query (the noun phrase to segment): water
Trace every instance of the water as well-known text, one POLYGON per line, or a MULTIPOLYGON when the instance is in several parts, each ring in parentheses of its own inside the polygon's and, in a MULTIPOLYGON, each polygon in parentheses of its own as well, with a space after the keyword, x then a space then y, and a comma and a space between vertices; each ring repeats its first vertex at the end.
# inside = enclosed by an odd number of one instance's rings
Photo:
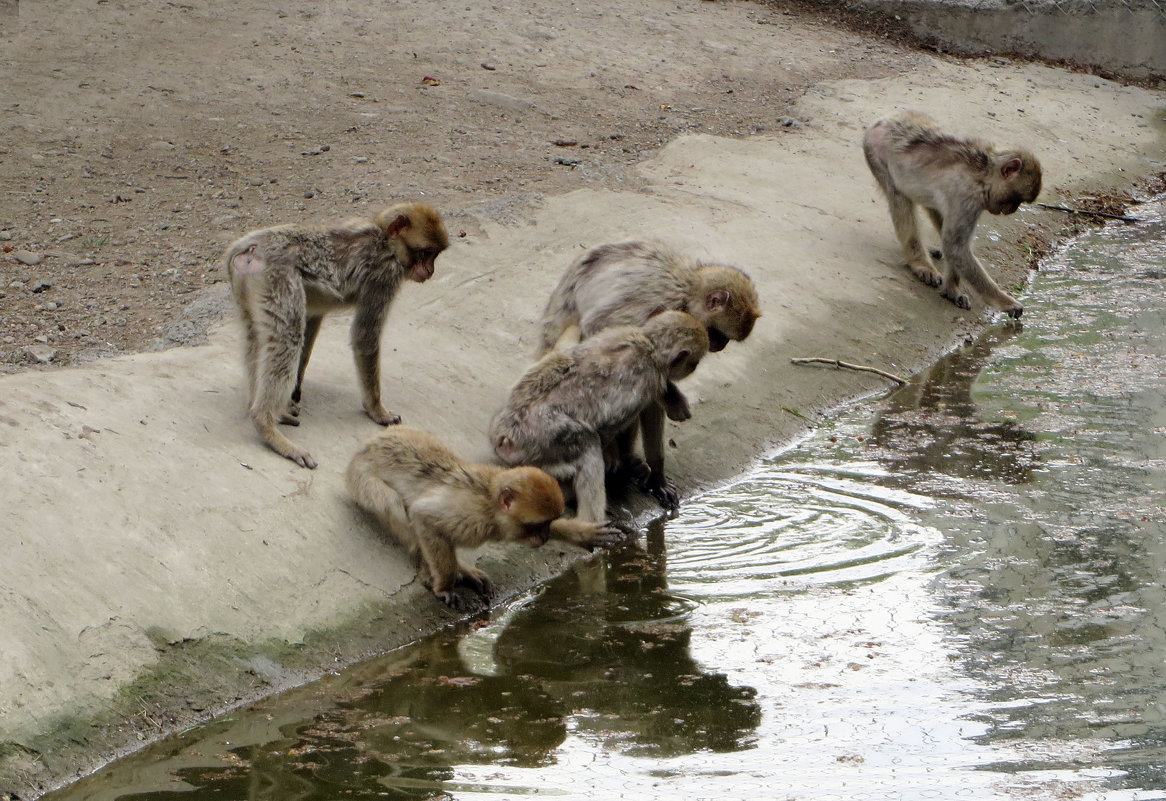
POLYGON ((1090 233, 1041 268, 1023 325, 1004 324, 953 354, 888 399, 857 409, 734 484, 687 503, 678 519, 653 524, 637 542, 607 554, 482 620, 175 737, 53 796, 62 799, 494 799, 532 796, 562 799, 1166 799, 1166 511, 1166 364, 1166 224, 1161 203, 1145 224, 1090 233))

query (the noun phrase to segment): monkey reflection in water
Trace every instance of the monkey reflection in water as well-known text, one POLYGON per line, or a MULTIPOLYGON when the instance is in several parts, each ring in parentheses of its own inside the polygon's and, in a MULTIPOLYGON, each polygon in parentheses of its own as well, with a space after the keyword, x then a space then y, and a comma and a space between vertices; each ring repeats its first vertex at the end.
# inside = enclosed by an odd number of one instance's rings
POLYGON ((969 345, 952 352, 888 397, 886 406, 873 423, 871 444, 886 456, 879 457, 891 466, 893 475, 937 472, 962 477, 997 480, 1009 484, 1028 483, 1039 460, 1036 451, 1036 435, 1011 420, 984 421, 973 395, 973 385, 990 361, 993 349, 1018 335, 1021 324, 1009 322, 982 335, 969 345))

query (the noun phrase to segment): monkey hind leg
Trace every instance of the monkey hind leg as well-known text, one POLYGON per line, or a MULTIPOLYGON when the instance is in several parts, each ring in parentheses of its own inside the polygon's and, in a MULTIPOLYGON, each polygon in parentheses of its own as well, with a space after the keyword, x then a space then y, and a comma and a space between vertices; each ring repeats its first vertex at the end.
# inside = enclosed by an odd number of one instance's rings
POLYGON ((960 277, 949 261, 945 273, 944 285, 941 291, 942 296, 950 301, 959 308, 966 310, 971 309, 971 304, 970 299, 966 293, 961 290, 961 284, 960 277))
POLYGON ((602 448, 596 436, 594 443, 585 449, 576 463, 574 482, 578 519, 594 523, 600 523, 606 520, 606 497, 604 460, 602 448))
POLYGON ((895 231, 903 250, 907 266, 919 281, 936 288, 942 284, 942 277, 933 267, 922 245, 915 210, 915 204, 905 195, 890 187, 887 191, 887 198, 895 231))
POLYGON ((408 549, 415 559, 419 557, 411 522, 403 500, 399 493, 374 473, 371 465, 364 460, 368 457, 357 456, 349 466, 346 475, 346 484, 349 492, 359 506, 373 514, 396 540, 408 549))
POLYGON ((298 276, 282 276, 269 271, 268 297, 249 305, 256 343, 253 386, 254 394, 251 400, 250 415, 261 435, 272 449, 304 467, 315 468, 317 464, 311 455, 288 440, 277 428, 278 423, 295 421, 295 417, 290 414, 290 403, 304 342, 306 297, 298 276))

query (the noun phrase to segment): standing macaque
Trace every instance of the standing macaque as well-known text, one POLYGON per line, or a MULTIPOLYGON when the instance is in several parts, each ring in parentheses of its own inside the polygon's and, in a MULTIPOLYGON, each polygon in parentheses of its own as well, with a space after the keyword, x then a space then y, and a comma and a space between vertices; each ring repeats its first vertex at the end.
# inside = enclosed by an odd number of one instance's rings
MULTIPOLYGON (((618 326, 607 328, 569 349, 553 349, 528 370, 512 390, 507 403, 491 422, 489 437, 497 456, 506 465, 532 464, 539 467, 573 488, 578 519, 595 522, 606 519, 605 468, 612 450, 620 448, 620 436, 638 422, 646 407, 660 402, 669 381, 682 379, 691 373, 710 348, 705 326, 687 312, 666 311, 649 318, 642 327, 618 326)), ((663 432, 645 431, 643 446, 649 471, 646 488, 669 509, 675 508, 678 496, 675 488, 663 477, 663 432)))
POLYGON ((461 601, 454 591, 457 584, 467 585, 483 598, 489 598, 491 587, 486 573, 457 559, 457 547, 476 547, 488 542, 514 542, 537 548, 553 537, 586 546, 609 544, 619 533, 616 529, 590 522, 561 518, 566 507, 559 483, 544 471, 528 466, 509 468, 465 463, 432 435, 417 429, 401 427, 385 430, 364 445, 348 465, 346 476, 348 490, 360 506, 371 512, 410 553, 416 563, 420 580, 446 605, 460 609, 461 601))
POLYGON ((381 402, 379 353, 381 332, 390 305, 404 277, 419 283, 433 276, 437 256, 448 246, 448 236, 440 214, 425 203, 402 203, 382 211, 374 220, 352 220, 329 227, 286 225, 253 231, 229 246, 224 257, 246 334, 245 362, 249 384, 249 414, 266 443, 278 453, 309 469, 318 463, 279 431, 276 424, 297 425, 303 378, 324 315, 335 310, 356 307, 351 327, 351 342, 363 391, 363 409, 380 425, 398 424, 401 417, 385 409, 381 402))
POLYGON ((970 249, 979 215, 984 211, 998 215, 1013 214, 1023 202, 1033 202, 1041 190, 1042 170, 1036 157, 1024 149, 999 150, 979 139, 962 139, 939 131, 932 119, 918 113, 909 112, 878 121, 865 132, 863 144, 866 159, 888 201, 895 231, 904 251, 907 264, 917 279, 933 287, 942 286, 942 295, 962 309, 971 309, 971 303, 960 284, 966 282, 989 303, 1016 319, 1024 313, 1022 303, 1004 291, 987 274, 970 249), (923 206, 940 236, 945 273, 941 278, 921 244, 915 210, 916 204, 923 206))

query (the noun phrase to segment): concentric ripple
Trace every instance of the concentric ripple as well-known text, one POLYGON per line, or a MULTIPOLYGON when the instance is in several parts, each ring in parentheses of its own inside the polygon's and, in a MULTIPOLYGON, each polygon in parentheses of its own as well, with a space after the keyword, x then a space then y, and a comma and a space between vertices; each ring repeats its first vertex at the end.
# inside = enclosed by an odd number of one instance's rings
POLYGON ((836 585, 876 580, 917 566, 921 550, 938 539, 937 532, 916 522, 914 512, 934 505, 931 499, 878 485, 872 480, 883 473, 872 465, 791 464, 787 460, 766 464, 740 482, 686 502, 679 517, 668 524, 670 586, 673 590, 694 596, 717 597, 796 591, 809 585, 836 585))

